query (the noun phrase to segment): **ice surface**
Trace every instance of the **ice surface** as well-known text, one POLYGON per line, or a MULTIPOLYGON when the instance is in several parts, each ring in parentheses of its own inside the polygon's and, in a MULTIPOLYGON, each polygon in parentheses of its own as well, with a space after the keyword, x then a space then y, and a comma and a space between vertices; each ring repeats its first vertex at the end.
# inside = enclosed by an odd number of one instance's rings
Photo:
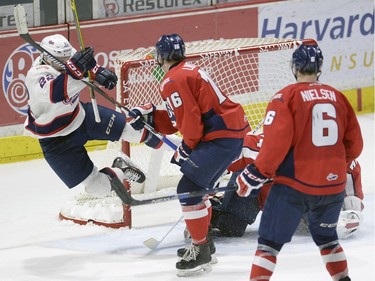
MULTIPOLYGON (((151 237, 160 240, 179 218, 181 214, 177 201, 137 207, 133 208, 134 226, 131 230, 125 229, 111 229, 92 225, 81 226, 65 221, 59 221, 58 214, 61 206, 74 195, 82 192, 80 188, 68 190, 42 159, 25 162, 0 165, 0 281, 57 281, 62 280, 87 281, 160 281, 183 280, 175 275, 176 249, 186 244, 183 237, 184 222, 179 223, 154 252, 143 246, 143 241, 151 237)), ((365 148, 359 159, 362 169, 362 178, 365 197, 364 221, 362 227, 356 235, 341 242, 348 259, 350 275, 353 281, 375 281, 374 266, 374 167, 374 114, 358 115, 360 121, 365 142, 365 148)), ((317 281, 331 280, 325 269, 317 248, 309 236, 295 236, 291 243, 286 244, 278 256, 278 262, 272 281, 317 281)), ((214 265, 211 273, 190 279, 210 281, 234 281, 247 280, 256 245, 257 231, 257 222, 247 229, 245 236, 241 238, 221 238, 216 240, 218 264, 214 265)), ((99 161, 103 156, 103 151, 90 153, 95 161, 99 161)))

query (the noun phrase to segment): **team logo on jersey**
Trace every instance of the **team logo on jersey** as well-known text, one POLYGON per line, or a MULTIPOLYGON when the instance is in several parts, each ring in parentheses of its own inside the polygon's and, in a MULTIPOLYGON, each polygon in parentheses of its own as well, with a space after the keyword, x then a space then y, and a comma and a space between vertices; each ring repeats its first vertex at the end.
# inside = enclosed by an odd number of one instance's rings
POLYGON ((3 73, 2 81, 3 87, 3 92, 8 103, 11 108, 18 113, 23 115, 27 115, 28 103, 27 105, 28 95, 27 90, 24 84, 25 77, 28 71, 31 67, 36 57, 39 56, 39 52, 29 44, 25 43, 15 50, 6 61, 3 73))
POLYGON ((333 181, 338 179, 338 175, 330 173, 327 177, 328 182, 329 181, 333 181))

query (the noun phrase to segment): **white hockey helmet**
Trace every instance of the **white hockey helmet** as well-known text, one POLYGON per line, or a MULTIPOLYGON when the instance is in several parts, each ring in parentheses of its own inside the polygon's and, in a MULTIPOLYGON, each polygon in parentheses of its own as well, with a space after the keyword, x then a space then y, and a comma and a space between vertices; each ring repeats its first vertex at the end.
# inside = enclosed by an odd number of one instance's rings
MULTIPOLYGON (((70 58, 76 51, 65 37, 60 34, 55 34, 46 37, 43 39, 40 45, 43 48, 52 55, 57 58, 64 62, 70 58)), ((44 53, 42 57, 46 64, 52 64, 54 61, 48 54, 44 53)))

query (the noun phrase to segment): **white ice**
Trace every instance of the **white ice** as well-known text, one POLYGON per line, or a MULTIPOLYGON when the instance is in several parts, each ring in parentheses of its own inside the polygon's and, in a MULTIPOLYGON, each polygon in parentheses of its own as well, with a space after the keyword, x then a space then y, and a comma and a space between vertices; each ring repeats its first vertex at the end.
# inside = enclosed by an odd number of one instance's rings
MULTIPOLYGON (((125 229, 113 229, 92 225, 82 226, 66 221, 59 221, 58 214, 62 205, 82 190, 68 190, 52 171, 43 159, 24 162, 0 165, 0 281, 57 281, 61 280, 88 281, 136 281, 147 280, 169 281, 185 279, 175 276, 176 249, 185 245, 183 235, 184 223, 182 222, 171 232, 155 251, 151 251, 143 245, 143 241, 149 238, 161 239, 182 214, 177 201, 133 208, 134 226, 131 230, 125 229)), ((358 115, 365 143, 364 151, 359 159, 362 169, 362 178, 365 197, 364 221, 362 227, 356 235, 341 242, 348 260, 350 275, 353 281, 375 281, 374 266, 374 143, 374 114, 358 115)), ((225 281, 233 281, 248 280, 250 269, 256 246, 257 230, 257 223, 247 228, 245 236, 241 238, 221 238, 216 240, 218 264, 214 265, 211 273, 187 279, 225 281)), ((309 236, 295 236, 291 243, 286 244, 278 256, 278 263, 271 281, 318 281, 331 280, 325 269, 317 248, 309 236)), ((95 161, 100 161, 104 151, 90 153, 95 161)))

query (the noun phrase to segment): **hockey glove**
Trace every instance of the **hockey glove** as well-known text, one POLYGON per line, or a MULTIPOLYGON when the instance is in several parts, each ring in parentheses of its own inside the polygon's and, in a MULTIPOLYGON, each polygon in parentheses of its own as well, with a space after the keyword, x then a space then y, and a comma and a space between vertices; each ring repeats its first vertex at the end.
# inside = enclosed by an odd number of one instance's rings
POLYGON ((96 65, 96 61, 93 55, 94 51, 94 49, 90 47, 88 47, 81 51, 76 52, 65 64, 66 70, 69 75, 75 79, 79 80, 83 78, 87 72, 91 69, 96 65))
POLYGON ((113 72, 105 68, 104 68, 98 64, 97 64, 90 70, 91 76, 91 78, 97 82, 99 84, 105 87, 106 89, 111 90, 116 86, 118 80, 117 75, 113 72))
POLYGON ((184 141, 182 141, 179 145, 172 158, 170 162, 174 164, 181 166, 183 162, 184 162, 188 159, 190 154, 192 150, 186 145, 184 141))
POLYGON ((242 197, 246 197, 248 196, 253 192, 257 191, 268 179, 261 174, 256 168, 254 164, 253 164, 246 166, 244 170, 242 172, 236 179, 237 187, 237 194, 242 197))
POLYGON ((135 130, 142 130, 144 127, 145 122, 153 127, 153 111, 157 108, 151 103, 146 103, 139 106, 135 107, 130 111, 129 111, 128 115, 133 118, 129 123, 135 130))

